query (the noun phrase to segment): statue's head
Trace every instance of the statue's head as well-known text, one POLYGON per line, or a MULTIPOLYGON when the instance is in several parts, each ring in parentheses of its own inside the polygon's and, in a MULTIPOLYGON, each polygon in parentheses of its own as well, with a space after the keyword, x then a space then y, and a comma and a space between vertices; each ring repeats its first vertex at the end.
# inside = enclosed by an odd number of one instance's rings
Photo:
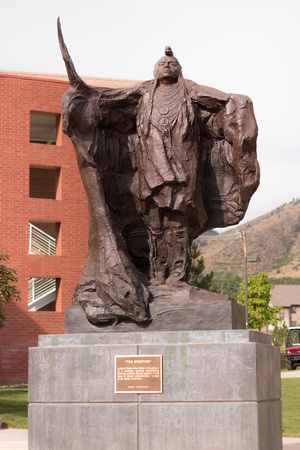
POLYGON ((182 77, 182 70, 181 66, 178 61, 173 55, 172 48, 166 45, 165 51, 165 55, 155 64, 154 71, 154 77, 161 83, 166 84, 170 84, 176 82, 181 75, 182 77))

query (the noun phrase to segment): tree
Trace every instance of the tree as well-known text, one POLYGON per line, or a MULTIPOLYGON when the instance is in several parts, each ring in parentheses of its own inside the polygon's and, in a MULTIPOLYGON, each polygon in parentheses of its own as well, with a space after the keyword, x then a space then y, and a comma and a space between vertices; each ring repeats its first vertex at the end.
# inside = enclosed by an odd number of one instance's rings
POLYGON ((5 317, 4 313, 5 305, 10 302, 15 301, 21 301, 20 293, 16 286, 13 284, 17 282, 17 272, 13 269, 3 264, 10 259, 8 255, 0 255, 0 330, 4 325, 5 317))
MULTIPOLYGON (((248 277, 248 306, 249 328, 262 330, 261 329, 264 324, 276 325, 278 320, 277 315, 283 308, 277 307, 272 308, 269 304, 271 296, 270 292, 272 285, 270 282, 266 273, 261 272, 248 277)), ((244 283, 242 283, 240 292, 237 299, 241 304, 244 304, 244 283)))
POLYGON ((278 327, 278 325, 276 324, 273 331, 272 332, 272 341, 274 345, 279 346, 283 346, 285 345, 289 329, 285 323, 284 321, 282 327, 278 327))
POLYGON ((214 288, 215 292, 217 292, 223 294, 228 295, 232 298, 236 299, 240 291, 240 286, 243 278, 238 275, 235 275, 227 274, 223 276, 214 276, 212 284, 214 288))
POLYGON ((213 277, 213 270, 209 274, 203 275, 203 272, 205 268, 203 256, 200 257, 201 251, 197 244, 193 243, 191 248, 191 252, 192 262, 189 275, 188 284, 203 289, 210 290, 211 284, 213 277))

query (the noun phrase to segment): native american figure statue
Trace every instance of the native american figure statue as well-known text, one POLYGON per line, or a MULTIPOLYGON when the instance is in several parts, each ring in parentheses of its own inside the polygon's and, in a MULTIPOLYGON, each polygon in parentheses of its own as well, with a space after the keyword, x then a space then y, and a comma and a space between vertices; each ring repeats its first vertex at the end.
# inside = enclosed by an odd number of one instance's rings
POLYGON ((59 41, 71 86, 62 99, 63 129, 73 142, 80 172, 89 202, 89 249, 83 274, 74 294, 73 304, 80 304, 91 322, 102 323, 117 319, 128 319, 140 323, 149 321, 149 292, 157 286, 182 286, 187 280, 190 264, 190 248, 193 239, 209 229, 237 224, 243 219, 249 202, 259 183, 259 168, 256 157, 257 128, 251 100, 246 96, 227 94, 183 78, 181 67, 170 47, 166 47, 165 54, 154 66, 154 80, 146 81, 132 88, 118 89, 89 87, 77 74, 63 39, 58 20, 59 41))

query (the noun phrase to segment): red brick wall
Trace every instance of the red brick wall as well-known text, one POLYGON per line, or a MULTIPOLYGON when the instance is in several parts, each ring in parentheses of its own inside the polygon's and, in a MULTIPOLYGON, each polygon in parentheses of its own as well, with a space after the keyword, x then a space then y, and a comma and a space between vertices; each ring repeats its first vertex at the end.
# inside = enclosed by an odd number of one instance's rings
POLYGON ((10 254, 9 265, 18 271, 19 282, 18 286, 21 292, 22 302, 7 306, 5 327, 0 331, 0 381, 27 381, 28 347, 37 346, 39 334, 64 334, 64 308, 72 305, 72 294, 81 275, 87 250, 88 228, 88 216, 86 196, 82 185, 71 140, 62 133, 61 120, 59 125, 57 145, 35 144, 29 142, 30 132, 30 110, 60 114, 60 102, 62 94, 67 90, 68 84, 60 81, 30 78, 0 74, 0 144, 1 148, 0 167, 0 184, 1 188, 0 205, 0 254, 10 254), (59 241, 59 254, 55 256, 28 255, 28 221, 44 221, 60 223, 59 241), (27 312, 28 276, 61 278, 56 305, 56 311, 27 312), (29 198, 29 170, 30 166, 55 167, 60 169, 60 177, 56 199, 29 198))

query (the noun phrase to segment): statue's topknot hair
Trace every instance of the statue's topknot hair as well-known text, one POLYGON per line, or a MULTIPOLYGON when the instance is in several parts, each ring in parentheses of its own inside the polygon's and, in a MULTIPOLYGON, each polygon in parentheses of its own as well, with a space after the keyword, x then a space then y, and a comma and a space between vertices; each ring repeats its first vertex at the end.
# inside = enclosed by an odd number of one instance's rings
POLYGON ((173 54, 173 52, 170 46, 166 46, 165 49, 165 55, 167 56, 171 56, 171 57, 175 56, 173 54))

